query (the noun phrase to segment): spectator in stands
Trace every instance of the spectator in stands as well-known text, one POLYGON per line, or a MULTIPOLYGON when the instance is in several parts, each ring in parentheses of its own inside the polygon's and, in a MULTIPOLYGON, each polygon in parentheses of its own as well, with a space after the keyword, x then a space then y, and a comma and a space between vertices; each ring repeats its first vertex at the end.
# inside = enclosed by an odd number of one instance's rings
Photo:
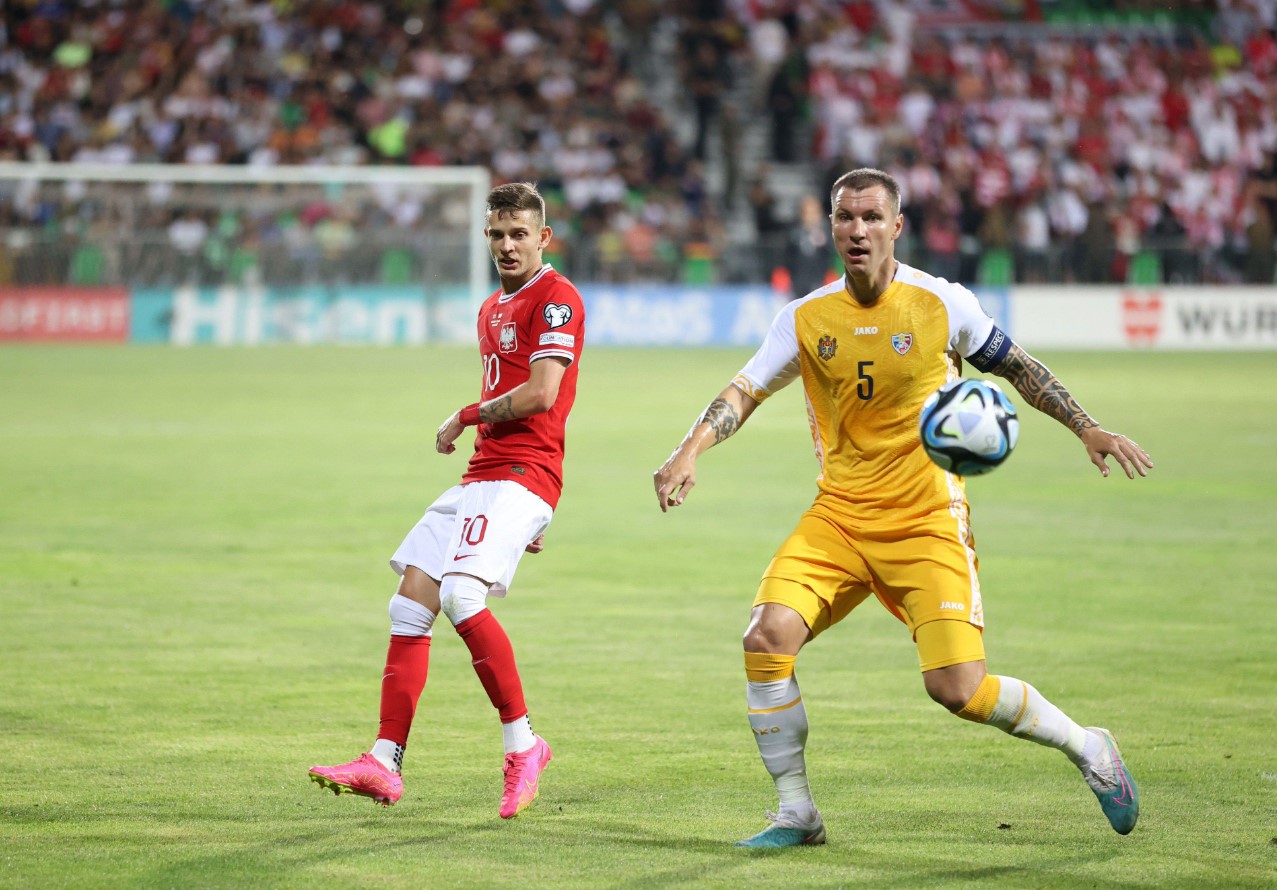
POLYGON ((1014 228, 1016 268, 1019 280, 1028 283, 1046 283, 1052 280, 1053 276, 1049 263, 1049 253, 1051 244, 1049 219, 1040 192, 1034 192, 1025 196, 1016 214, 1014 228))
POLYGON ((202 251, 209 233, 209 225, 198 212, 192 209, 187 209, 179 214, 168 226, 168 238, 170 243, 185 261, 182 273, 182 279, 202 280, 202 251))
POLYGON ((695 127, 691 153, 696 160, 705 161, 710 130, 717 124, 723 97, 730 85, 730 69, 727 63, 728 48, 714 22, 691 17, 688 24, 683 55, 687 69, 683 78, 691 97, 694 111, 695 127))
POLYGON ((1197 260, 1186 244, 1187 230, 1168 203, 1162 203, 1156 221, 1150 228, 1148 234, 1148 244, 1159 251, 1162 258, 1162 270, 1163 280, 1168 283, 1185 283, 1195 280, 1198 268, 1197 260))
POLYGON ((728 214, 734 210, 741 193, 743 154, 743 146, 746 136, 741 111, 733 101, 724 104, 720 116, 721 161, 723 171, 721 205, 728 214))
POLYGON ((773 74, 767 88, 766 105, 770 120, 771 159, 779 163, 792 163, 798 160, 798 131, 804 117, 807 89, 808 64, 805 52, 800 45, 791 48, 773 74))
POLYGON ((1257 190, 1251 189, 1248 196, 1245 234, 1244 281, 1249 284, 1273 285, 1277 266, 1277 233, 1267 202, 1263 200, 1257 190))
POLYGON ((961 233, 958 221, 958 198, 951 190, 942 192, 936 199, 929 203, 923 216, 922 241, 929 267, 934 275, 949 281, 960 281, 960 265, 961 233))
POLYGON ((785 256, 784 243, 786 235, 786 223, 777 211, 776 200, 770 189, 768 181, 769 167, 765 164, 755 173, 747 197, 752 217, 757 248, 756 255, 759 265, 758 274, 768 276, 773 269, 784 264, 785 256))
POLYGON ((785 264, 794 297, 801 297, 825 284, 830 276, 833 247, 830 235, 829 222, 824 203, 815 194, 807 194, 800 200, 797 224, 789 229, 785 264))
POLYGON ((1077 237, 1076 279, 1083 283, 1102 283, 1112 279, 1115 233, 1105 202, 1095 201, 1087 208, 1086 225, 1077 237))

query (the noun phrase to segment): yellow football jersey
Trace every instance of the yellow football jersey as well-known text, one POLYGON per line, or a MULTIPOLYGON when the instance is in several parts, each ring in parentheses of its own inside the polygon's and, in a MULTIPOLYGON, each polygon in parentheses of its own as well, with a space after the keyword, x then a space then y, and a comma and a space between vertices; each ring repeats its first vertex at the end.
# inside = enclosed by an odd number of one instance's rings
POLYGON ((959 376, 962 356, 970 358, 977 367, 992 367, 1011 345, 969 290, 901 263, 891 284, 873 306, 863 307, 849 295, 843 278, 786 305, 777 316, 760 348, 732 382, 759 402, 801 376, 811 430, 820 467, 819 488, 854 520, 890 525, 907 523, 936 509, 950 509, 966 500, 961 480, 932 464, 921 445, 917 423, 923 401, 942 384, 959 376))

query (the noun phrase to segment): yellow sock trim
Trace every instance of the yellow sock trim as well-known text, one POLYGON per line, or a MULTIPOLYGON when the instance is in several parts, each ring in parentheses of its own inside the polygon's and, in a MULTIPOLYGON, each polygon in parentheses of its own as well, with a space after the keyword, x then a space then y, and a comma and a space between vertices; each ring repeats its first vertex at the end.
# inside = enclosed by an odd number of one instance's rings
POLYGON ((986 723, 992 715, 999 698, 1001 683, 997 676, 986 674, 970 700, 957 714, 961 718, 981 724, 986 723))
POLYGON ((784 679, 793 675, 796 656, 754 652, 744 652, 746 678, 751 682, 767 682, 784 679))
POLYGON ((792 701, 786 704, 777 707, 764 709, 756 709, 752 708, 748 709, 748 714, 765 714, 774 713, 792 708, 802 702, 801 694, 792 701))
POLYGON ((1012 722, 1012 725, 1015 726, 1019 724, 1023 718, 1028 706, 1029 702, 1028 685, 1022 681, 1017 681, 1021 683, 1023 696, 1021 706, 1015 718, 1012 722))

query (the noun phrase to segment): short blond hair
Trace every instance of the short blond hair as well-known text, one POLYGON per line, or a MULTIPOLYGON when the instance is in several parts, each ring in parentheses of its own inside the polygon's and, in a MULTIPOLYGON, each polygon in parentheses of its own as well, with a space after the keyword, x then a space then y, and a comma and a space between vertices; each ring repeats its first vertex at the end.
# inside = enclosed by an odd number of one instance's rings
POLYGON ((899 184, 890 174, 878 169, 865 167, 846 172, 836 180, 831 188, 830 199, 832 208, 840 189, 846 188, 852 191, 859 191, 878 186, 885 188, 892 206, 894 214, 899 215, 901 202, 901 193, 899 184))

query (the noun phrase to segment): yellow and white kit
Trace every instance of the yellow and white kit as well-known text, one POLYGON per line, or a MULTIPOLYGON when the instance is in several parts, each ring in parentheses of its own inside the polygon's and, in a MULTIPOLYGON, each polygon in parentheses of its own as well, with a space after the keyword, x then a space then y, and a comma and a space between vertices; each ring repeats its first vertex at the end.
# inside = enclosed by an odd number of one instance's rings
POLYGON ((917 641, 923 670, 983 658, 983 617, 976 556, 963 479, 936 467, 920 445, 918 419, 923 402, 938 386, 960 376, 963 358, 985 372, 998 364, 1012 345, 969 290, 901 263, 891 284, 872 306, 863 306, 850 296, 843 278, 783 307, 759 349, 732 382, 759 403, 800 377, 820 471, 817 498, 765 570, 754 604, 781 603, 798 611, 815 635, 837 622, 872 593, 909 628, 917 641), (952 619, 935 628, 919 629, 942 619, 952 619))

